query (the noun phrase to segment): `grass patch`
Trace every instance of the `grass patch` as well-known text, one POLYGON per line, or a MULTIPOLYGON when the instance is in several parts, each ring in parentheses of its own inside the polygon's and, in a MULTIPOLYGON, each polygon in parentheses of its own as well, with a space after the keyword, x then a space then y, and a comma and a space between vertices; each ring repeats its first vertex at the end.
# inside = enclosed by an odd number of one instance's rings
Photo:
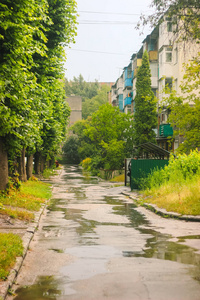
POLYGON ((37 182, 33 181, 29 181, 22 183, 21 190, 21 192, 27 195, 29 195, 37 197, 43 199, 47 199, 51 197, 51 193, 50 184, 44 183, 40 181, 37 182))
POLYGON ((14 219, 18 219, 20 220, 27 221, 29 222, 34 220, 34 213, 30 212, 26 210, 23 210, 15 209, 11 207, 2 206, 4 207, 0 209, 0 214, 5 215, 7 215, 14 219))
POLYGON ((23 253, 23 247, 21 238, 18 235, 10 233, 6 234, 4 233, 0 233, 0 279, 4 281, 7 277, 9 273, 10 269, 14 264, 17 256, 21 256, 23 253))
POLYGON ((109 181, 113 182, 124 182, 125 180, 125 176, 126 175, 122 174, 118 176, 116 176, 109 181))
MULTIPOLYGON (((51 197, 51 189, 49 184, 34 180, 30 180, 21 184, 21 186, 19 190, 12 188, 6 192, 5 191, 0 193, 0 215, 7 215, 12 218, 21 220, 29 222, 34 220, 34 211, 38 211, 44 202, 51 197)), ((23 253, 23 247, 21 238, 18 235, 10 233, 6 234, 4 233, 0 233, 0 280, 5 280, 8 275, 10 270, 14 264, 17 256, 21 256, 23 253)))
MULTIPOLYGON (((42 175, 45 179, 49 179, 50 177, 55 175, 56 174, 56 170, 53 168, 47 168, 49 169, 45 169, 42 174, 42 175)), ((61 168, 58 168, 60 167, 56 168, 57 170, 61 168)))
POLYGON ((146 198, 144 202, 156 204, 159 208, 164 208, 168 211, 175 212, 182 214, 191 215, 200 215, 200 178, 189 182, 185 182, 179 190, 175 189, 173 184, 167 183, 156 189, 153 189, 144 194, 151 196, 146 198))
POLYGON ((0 197, 0 214, 6 214, 13 218, 17 218, 23 220, 31 220, 34 218, 33 211, 39 211, 41 204, 51 197, 51 190, 50 185, 42 182, 36 181, 29 181, 22 183, 20 190, 13 189, 6 193, 1 192, 0 197))

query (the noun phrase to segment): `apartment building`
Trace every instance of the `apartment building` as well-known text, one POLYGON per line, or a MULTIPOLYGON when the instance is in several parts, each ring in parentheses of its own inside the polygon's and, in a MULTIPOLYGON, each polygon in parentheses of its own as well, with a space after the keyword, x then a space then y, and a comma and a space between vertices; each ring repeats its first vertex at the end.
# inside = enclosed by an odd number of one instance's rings
POLYGON ((149 60, 151 72, 151 86, 155 96, 158 98, 158 116, 157 141, 158 145, 167 150, 175 150, 184 139, 178 135, 173 141, 169 138, 173 136, 173 129, 168 122, 169 110, 164 99, 168 98, 168 94, 172 88, 176 91, 178 95, 181 95, 181 90, 180 85, 183 79, 184 72, 184 63, 186 63, 196 55, 199 50, 199 44, 188 42, 180 42, 175 34, 175 20, 166 16, 162 23, 153 30, 143 41, 142 46, 137 53, 134 53, 131 58, 130 63, 127 67, 125 67, 121 76, 123 79, 123 100, 123 112, 126 113, 130 112, 134 115, 134 100, 136 93, 136 85, 138 68, 141 66, 143 53, 146 49, 149 55, 149 60))
POLYGON ((159 25, 158 53, 159 57, 158 62, 159 64, 158 71, 158 130, 157 141, 159 145, 167 150, 175 150, 182 141, 183 143, 183 137, 177 135, 171 144, 169 141, 169 137, 173 135, 173 130, 168 122, 169 110, 165 104, 165 100, 172 89, 176 91, 178 95, 182 95, 180 84, 182 83, 185 72, 185 68, 184 64, 188 63, 197 53, 199 51, 199 47, 196 43, 188 42, 182 42, 178 41, 178 36, 174 33, 176 28, 175 19, 170 18, 166 16, 163 22, 159 25), (164 109, 160 110, 161 106, 164 109))

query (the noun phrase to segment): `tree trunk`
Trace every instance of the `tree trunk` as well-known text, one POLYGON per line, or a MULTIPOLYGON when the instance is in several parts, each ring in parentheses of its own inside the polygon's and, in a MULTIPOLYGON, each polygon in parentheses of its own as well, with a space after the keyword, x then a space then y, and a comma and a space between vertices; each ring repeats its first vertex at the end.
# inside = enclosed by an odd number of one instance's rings
POLYGON ((40 161, 40 170, 42 174, 45 169, 46 167, 46 158, 43 156, 41 156, 40 161))
POLYGON ((46 168, 50 168, 50 160, 49 160, 47 161, 46 162, 46 168))
POLYGON ((52 167, 55 163, 55 159, 53 158, 51 158, 50 163, 50 167, 52 167))
POLYGON ((18 164, 19 180, 22 181, 26 181, 27 179, 26 173, 25 160, 25 149, 24 147, 21 153, 21 155, 18 159, 18 164))
POLYGON ((26 167, 27 179, 31 178, 33 174, 32 175, 33 167, 33 154, 28 156, 27 157, 27 162, 26 167))
POLYGON ((1 136, 0 138, 0 190, 5 190, 7 186, 8 180, 8 160, 7 153, 4 148, 3 138, 1 136))
POLYGON ((38 152, 36 152, 34 156, 34 170, 36 175, 39 175, 41 173, 40 162, 40 153, 38 152))

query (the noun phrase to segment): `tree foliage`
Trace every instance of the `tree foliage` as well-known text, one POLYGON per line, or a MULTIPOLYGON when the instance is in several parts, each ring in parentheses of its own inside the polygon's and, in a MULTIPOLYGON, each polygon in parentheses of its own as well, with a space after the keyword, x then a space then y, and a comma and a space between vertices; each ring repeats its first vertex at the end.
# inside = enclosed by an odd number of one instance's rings
POLYGON ((92 114, 92 116, 87 118, 87 120, 83 120, 75 123, 72 128, 73 132, 77 136, 79 141, 79 145, 78 149, 79 157, 83 160, 88 157, 92 158, 91 159, 91 168, 93 172, 96 171, 97 173, 100 168, 111 169, 119 169, 123 166, 124 162, 124 158, 130 155, 132 149, 133 127, 133 121, 131 116, 120 112, 119 108, 113 107, 108 103, 99 107, 97 111, 92 114))
POLYGON ((147 142, 151 142, 155 143, 155 137, 156 135, 153 129, 155 129, 157 125, 157 112, 156 99, 151 88, 151 75, 148 54, 145 50, 142 60, 142 64, 138 71, 137 77, 136 88, 136 95, 134 99, 135 104, 134 123, 134 131, 135 145, 137 146, 140 144, 147 142))
POLYGON ((82 97, 83 101, 85 101, 85 99, 90 99, 97 95, 99 89, 99 85, 98 81, 92 82, 86 82, 81 74, 77 77, 74 77, 73 80, 68 81, 65 77, 65 92, 67 96, 72 95, 77 95, 82 97))
POLYGON ((62 149, 64 153, 64 159, 66 163, 72 164, 76 164, 80 163, 80 160, 78 151, 79 141, 77 136, 73 135, 71 136, 69 136, 69 137, 65 143, 62 149))
POLYGON ((200 31, 199 27, 200 21, 200 4, 199 0, 152 0, 151 6, 155 9, 155 13, 147 17, 143 15, 141 17, 141 21, 143 25, 150 23, 153 27, 157 25, 163 21, 166 14, 170 19, 171 17, 174 24, 174 32, 179 39, 186 40, 200 40, 200 31))
POLYGON ((108 101, 108 92, 110 89, 111 88, 107 85, 104 85, 100 87, 97 92, 97 95, 91 98, 86 98, 84 102, 82 104, 82 117, 85 119, 87 119, 87 117, 92 115, 94 112, 98 110, 100 106, 107 103, 108 101))
POLYGON ((74 152, 73 157, 74 155, 77 159, 76 163, 77 163, 83 160, 88 157, 92 156, 95 150, 95 146, 92 144, 90 139, 86 136, 84 132, 89 121, 87 120, 82 120, 75 122, 73 126, 69 129, 73 135, 73 136, 70 135, 67 139, 63 147, 64 156, 67 158, 67 162, 69 163, 71 162, 72 163, 69 158, 71 154, 70 155, 71 150, 69 150, 73 148, 72 144, 74 139, 76 145, 78 146, 74 148, 74 152), (69 144, 69 148, 68 150, 68 146, 69 144))
POLYGON ((87 119, 87 117, 92 115, 94 112, 98 110, 100 106, 108 102, 108 94, 107 94, 110 89, 111 88, 107 85, 101 85, 97 82, 99 81, 91 82, 86 82, 81 74, 77 77, 78 78, 74 77, 73 80, 69 81, 65 78, 65 91, 66 95, 77 95, 82 97, 82 115, 83 119, 87 119))
POLYGON ((0 105, 0 136, 3 143, 3 148, 7 149, 10 160, 19 155, 22 149, 26 148, 27 152, 32 153, 36 151, 42 151, 48 157, 52 157, 65 134, 66 121, 69 115, 69 108, 66 104, 65 99, 64 87, 62 83, 64 71, 63 66, 63 61, 65 57, 64 46, 73 41, 76 29, 76 2, 65 0, 17 0, 15 1, 5 0, 0 2, 0 105))

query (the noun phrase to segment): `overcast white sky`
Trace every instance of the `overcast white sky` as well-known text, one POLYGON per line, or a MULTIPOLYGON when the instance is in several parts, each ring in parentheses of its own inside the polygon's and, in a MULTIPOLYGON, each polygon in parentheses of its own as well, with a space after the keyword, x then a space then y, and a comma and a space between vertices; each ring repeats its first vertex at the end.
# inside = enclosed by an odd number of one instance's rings
POLYGON ((77 32, 76 43, 71 45, 71 49, 66 49, 67 56, 67 60, 65 65, 66 69, 66 78, 69 80, 82 74, 86 81, 93 81, 96 79, 100 82, 115 82, 121 74, 124 67, 128 65, 132 54, 141 48, 143 39, 151 32, 150 28, 146 27, 142 36, 139 31, 135 29, 136 24, 138 21, 141 13, 148 14, 153 11, 149 6, 152 0, 77 0, 78 11, 79 15, 78 20, 79 23, 77 32))

